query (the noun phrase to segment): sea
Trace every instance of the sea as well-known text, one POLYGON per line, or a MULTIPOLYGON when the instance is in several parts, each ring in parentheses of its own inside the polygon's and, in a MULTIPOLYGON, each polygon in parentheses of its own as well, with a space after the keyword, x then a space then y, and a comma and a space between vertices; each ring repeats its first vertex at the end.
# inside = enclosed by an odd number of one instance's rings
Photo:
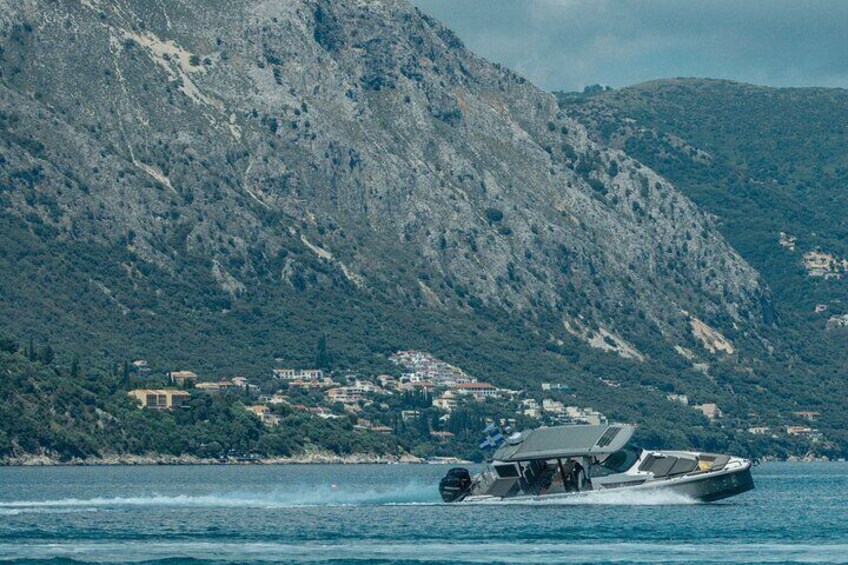
POLYGON ((300 465, 81 467, 0 467, 0 562, 101 563, 549 563, 848 563, 848 463, 825 463, 766 463, 754 468, 755 490, 718 503, 700 503, 672 494, 597 493, 569 502, 466 506, 441 503, 436 486, 448 467, 436 465, 300 465))

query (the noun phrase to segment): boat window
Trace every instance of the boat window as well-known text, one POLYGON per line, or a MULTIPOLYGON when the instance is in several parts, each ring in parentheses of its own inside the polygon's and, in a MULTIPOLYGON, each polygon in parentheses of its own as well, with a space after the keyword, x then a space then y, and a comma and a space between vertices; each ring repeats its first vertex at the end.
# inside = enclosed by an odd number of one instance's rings
POLYGON ((623 473, 630 469, 638 460, 643 450, 634 446, 628 445, 622 449, 611 454, 601 463, 592 467, 592 476, 605 476, 610 474, 623 473))
POLYGON ((499 477, 504 478, 509 478, 518 477, 519 473, 517 465, 495 465, 494 467, 499 477))

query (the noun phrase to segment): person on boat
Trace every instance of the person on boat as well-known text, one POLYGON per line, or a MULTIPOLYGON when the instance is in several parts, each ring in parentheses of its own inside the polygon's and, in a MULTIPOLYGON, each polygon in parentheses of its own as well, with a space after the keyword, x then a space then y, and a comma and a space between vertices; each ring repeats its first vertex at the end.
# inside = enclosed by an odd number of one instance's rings
POLYGON ((591 482, 586 471, 586 468, 579 460, 573 461, 572 480, 576 491, 579 492, 587 490, 593 490, 591 482))

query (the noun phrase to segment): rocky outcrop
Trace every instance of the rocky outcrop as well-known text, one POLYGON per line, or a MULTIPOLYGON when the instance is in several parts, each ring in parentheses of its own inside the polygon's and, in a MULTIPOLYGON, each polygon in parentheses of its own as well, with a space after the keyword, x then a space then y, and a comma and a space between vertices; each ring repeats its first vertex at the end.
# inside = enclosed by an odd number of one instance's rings
POLYGON ((3 214, 22 220, 48 244, 80 241, 128 250, 138 261, 124 266, 127 278, 142 276, 145 262, 181 276, 177 258, 190 254, 208 260, 210 280, 236 299, 250 300, 258 285, 327 285, 346 279, 357 294, 378 293, 398 302, 456 311, 487 309, 526 321, 556 338, 579 324, 588 343, 639 360, 646 333, 672 344, 692 340, 683 309, 714 326, 755 332, 769 298, 757 275, 717 233, 712 221, 664 179, 625 154, 592 141, 583 127, 560 111, 555 99, 514 73, 473 56, 450 31, 402 1, 238 0, 230 2, 113 0, 62 2, 0 0, 0 177, 3 214), (323 268, 312 268, 301 253, 311 255, 323 268))

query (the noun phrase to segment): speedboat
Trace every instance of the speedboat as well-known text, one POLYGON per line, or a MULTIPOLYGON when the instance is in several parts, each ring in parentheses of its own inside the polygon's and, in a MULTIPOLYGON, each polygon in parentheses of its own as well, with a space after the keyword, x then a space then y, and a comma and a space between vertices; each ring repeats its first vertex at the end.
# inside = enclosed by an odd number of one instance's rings
POLYGON ((673 492, 698 501, 712 502, 743 493, 755 488, 750 470, 752 462, 739 457, 701 452, 677 451, 657 451, 641 449, 629 443, 636 427, 628 424, 572 425, 539 428, 513 434, 505 439, 493 454, 492 462, 473 478, 466 468, 452 468, 438 486, 444 502, 485 503, 504 501, 519 502, 585 496, 589 493, 660 490, 673 492))

